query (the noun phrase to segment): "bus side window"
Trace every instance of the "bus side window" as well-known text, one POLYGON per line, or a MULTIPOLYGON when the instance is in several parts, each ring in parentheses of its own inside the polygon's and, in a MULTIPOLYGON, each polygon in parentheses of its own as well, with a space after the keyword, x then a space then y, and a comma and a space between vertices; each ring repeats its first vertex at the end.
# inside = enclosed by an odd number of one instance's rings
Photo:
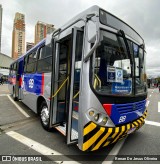
POLYGON ((24 60, 24 73, 26 73, 27 69, 28 56, 26 56, 24 60))
POLYGON ((10 68, 10 75, 14 74, 13 73, 13 65, 11 65, 10 68))
POLYGON ((27 73, 33 73, 37 70, 36 69, 37 55, 36 50, 34 51, 30 54, 28 56, 27 71, 27 73))
POLYGON ((39 49, 39 55, 37 65, 37 72, 51 72, 52 58, 52 53, 51 46, 50 44, 45 46, 44 46, 39 49))
POLYGON ((81 70, 82 58, 83 42, 83 33, 82 31, 78 31, 77 33, 76 42, 75 59, 74 74, 74 78, 73 97, 76 101, 79 101, 79 95, 80 79, 80 74, 81 70))
POLYGON ((16 74, 17 70, 17 63, 14 63, 13 68, 13 74, 16 74))
POLYGON ((41 59, 45 58, 45 46, 44 46, 40 48, 39 55, 39 59, 41 59))

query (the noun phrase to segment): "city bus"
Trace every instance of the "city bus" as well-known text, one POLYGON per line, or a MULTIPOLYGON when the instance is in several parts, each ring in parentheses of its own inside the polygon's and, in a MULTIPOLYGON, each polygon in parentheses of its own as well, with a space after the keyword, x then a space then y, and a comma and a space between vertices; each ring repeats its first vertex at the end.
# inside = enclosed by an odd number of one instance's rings
POLYGON ((67 145, 77 144, 80 150, 85 151, 93 151, 114 143, 123 138, 136 131, 144 125, 147 112, 146 106, 147 96, 146 58, 145 44, 143 38, 130 26, 115 16, 97 6, 93 6, 78 15, 68 22, 63 26, 52 33, 34 47, 19 58, 11 65, 11 69, 15 68, 15 75, 11 74, 11 81, 16 77, 14 84, 10 83, 10 91, 16 100, 20 100, 40 116, 40 121, 44 129, 49 130, 54 127, 65 136, 67 145))
POLYGON ((11 94, 12 92, 13 99, 16 101, 21 99, 22 91, 21 89, 22 79, 21 77, 23 69, 23 59, 21 58, 17 60, 12 63, 11 63, 9 72, 8 83, 9 84, 8 87, 10 91, 11 94))

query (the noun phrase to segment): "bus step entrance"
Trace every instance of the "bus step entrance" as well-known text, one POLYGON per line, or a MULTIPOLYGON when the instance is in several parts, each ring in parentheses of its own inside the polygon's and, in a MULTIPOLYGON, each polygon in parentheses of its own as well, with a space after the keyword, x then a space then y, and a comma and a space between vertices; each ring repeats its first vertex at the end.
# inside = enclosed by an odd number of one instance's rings
POLYGON ((78 120, 78 112, 74 111, 73 112, 72 117, 77 120, 78 120))
MULTIPOLYGON (((66 124, 62 125, 64 126, 59 126, 55 127, 57 130, 65 136, 66 136, 66 124)), ((72 134, 71 132, 72 136, 71 135, 72 140, 79 138, 78 137, 78 131, 72 128, 72 134)))

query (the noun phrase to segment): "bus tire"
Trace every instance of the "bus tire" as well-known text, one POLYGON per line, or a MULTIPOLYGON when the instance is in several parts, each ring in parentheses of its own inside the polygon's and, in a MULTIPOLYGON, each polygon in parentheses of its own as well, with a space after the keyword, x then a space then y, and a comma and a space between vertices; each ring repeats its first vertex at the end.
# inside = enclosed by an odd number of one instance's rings
POLYGON ((50 131, 49 115, 49 110, 47 105, 45 101, 43 101, 40 106, 40 118, 41 124, 44 129, 48 131, 50 131))
POLYGON ((13 96, 12 94, 14 101, 18 101, 18 98, 16 97, 15 88, 13 88, 13 96))

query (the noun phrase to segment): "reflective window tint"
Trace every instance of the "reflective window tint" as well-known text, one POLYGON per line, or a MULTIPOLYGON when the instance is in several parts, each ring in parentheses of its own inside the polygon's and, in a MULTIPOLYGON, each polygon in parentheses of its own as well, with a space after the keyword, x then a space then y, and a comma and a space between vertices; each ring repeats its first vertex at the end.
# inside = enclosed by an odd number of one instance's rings
POLYGON ((52 68, 52 51, 51 44, 44 46, 39 49, 39 54, 37 66, 37 72, 51 72, 52 68))
POLYGON ((103 94, 108 94, 108 95, 112 94, 125 95, 130 95, 133 93, 132 90, 132 75, 130 58, 129 58, 123 38, 119 36, 109 32, 101 31, 101 43, 97 49, 94 64, 94 72, 92 80, 93 87, 99 92, 103 94))
POLYGON ((95 58, 93 62, 93 70, 92 83, 93 87, 97 92, 108 95, 114 95, 116 94, 121 95, 142 94, 146 93, 146 71, 144 67, 145 63, 145 60, 144 51, 140 46, 129 40, 127 40, 127 41, 129 48, 129 54, 126 50, 126 46, 124 41, 122 37, 118 35, 104 31, 101 31, 101 42, 99 46, 96 51, 95 58), (131 64, 131 60, 134 61, 132 66, 131 64))
POLYGON ((34 61, 33 63, 27 64, 27 73, 34 73, 35 71, 36 63, 34 61))
POLYGON ((36 50, 32 51, 34 52, 30 52, 30 55, 29 53, 26 57, 25 55, 24 64, 24 72, 27 73, 34 73, 36 70, 37 56, 36 50))
POLYGON ((40 60, 38 61, 37 70, 39 72, 51 72, 51 69, 52 61, 51 57, 49 57, 42 60, 40 60))
POLYGON ((37 55, 35 50, 34 52, 33 52, 29 55, 29 59, 28 63, 31 63, 36 61, 37 55))
POLYGON ((45 47, 42 47, 39 52, 39 59, 41 59, 45 58, 45 47))
POLYGON ((27 68, 28 56, 25 56, 24 63, 24 72, 28 71, 27 70, 27 68))

